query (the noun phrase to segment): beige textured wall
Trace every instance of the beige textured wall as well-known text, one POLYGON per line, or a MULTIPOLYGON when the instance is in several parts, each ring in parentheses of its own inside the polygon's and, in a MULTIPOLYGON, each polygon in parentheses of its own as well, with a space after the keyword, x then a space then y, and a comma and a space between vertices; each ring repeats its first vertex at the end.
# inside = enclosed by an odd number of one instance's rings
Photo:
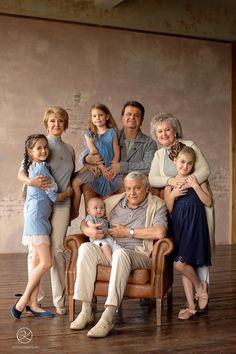
MULTIPOLYGON (((1 91, 0 104, 1 123, 0 130, 1 145, 0 166, 0 227, 1 233, 0 252, 23 252, 27 250, 20 244, 23 224, 23 204, 20 194, 21 185, 15 177, 22 157, 24 140, 27 135, 36 132, 43 132, 42 117, 44 110, 51 105, 60 105, 67 109, 70 115, 70 127, 65 135, 65 140, 71 143, 79 154, 82 148, 81 136, 90 105, 99 101, 108 105, 119 122, 121 105, 130 98, 141 101, 147 109, 143 129, 148 134, 150 121, 154 114, 161 111, 170 111, 179 117, 184 128, 185 137, 194 140, 201 148, 208 159, 212 170, 211 183, 215 197, 216 211, 216 233, 217 243, 228 243, 229 215, 229 126, 230 104, 230 44, 133 32, 38 20, 0 16, 0 43, 1 48, 0 65, 1 69, 0 82, 1 91)), ((78 230, 78 222, 72 224, 70 231, 78 230)))
POLYGON ((56 0, 8 0, 6 1, 0 1, 0 13, 19 15, 66 21, 71 21, 86 24, 93 24, 101 26, 109 26, 121 28, 169 34, 176 34, 186 36, 236 41, 235 23, 236 15, 236 5, 235 0, 129 0, 123 0, 118 6, 112 7, 115 1, 109 0, 56 0), (107 5, 111 4, 111 6, 98 6, 98 3, 107 5))

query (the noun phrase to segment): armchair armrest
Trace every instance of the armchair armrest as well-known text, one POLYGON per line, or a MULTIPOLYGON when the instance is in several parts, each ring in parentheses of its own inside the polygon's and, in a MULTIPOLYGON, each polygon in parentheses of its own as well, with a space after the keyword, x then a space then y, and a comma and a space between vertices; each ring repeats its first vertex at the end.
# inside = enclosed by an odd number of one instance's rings
POLYGON ((76 273, 76 265, 78 254, 78 250, 81 244, 85 242, 88 242, 88 237, 83 234, 76 234, 72 235, 69 235, 65 237, 64 241, 64 245, 65 249, 69 252, 69 257, 66 268, 66 274, 65 278, 66 286, 66 291, 67 295, 73 294, 74 292, 74 284, 76 273))
POLYGON ((167 237, 164 238, 155 242, 153 248, 151 256, 152 262, 151 266, 150 281, 153 287, 157 277, 162 277, 165 271, 166 265, 166 257, 172 253, 174 249, 174 244, 172 239, 167 237))

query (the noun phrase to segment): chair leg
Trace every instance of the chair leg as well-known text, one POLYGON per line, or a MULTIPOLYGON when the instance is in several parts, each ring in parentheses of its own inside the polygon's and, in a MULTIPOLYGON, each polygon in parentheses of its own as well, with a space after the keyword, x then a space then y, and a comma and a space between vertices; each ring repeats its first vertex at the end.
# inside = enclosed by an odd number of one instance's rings
POLYGON ((173 297, 172 290, 172 286, 168 289, 167 294, 167 305, 168 311, 171 311, 173 306, 173 297))
POLYGON ((73 295, 69 295, 69 320, 72 321, 74 320, 75 310, 75 300, 73 299, 73 295))
POLYGON ((161 326, 162 320, 162 299, 158 298, 156 298, 156 318, 157 326, 161 326))

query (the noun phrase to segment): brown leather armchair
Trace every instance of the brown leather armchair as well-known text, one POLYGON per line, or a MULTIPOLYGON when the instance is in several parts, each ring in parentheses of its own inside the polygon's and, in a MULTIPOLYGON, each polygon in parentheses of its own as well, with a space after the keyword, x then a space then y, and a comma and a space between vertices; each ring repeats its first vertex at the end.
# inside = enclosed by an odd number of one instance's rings
MULTIPOLYGON (((142 269, 133 270, 130 274, 124 295, 125 297, 136 298, 156 298, 156 320, 157 326, 161 326, 163 299, 167 293, 167 301, 168 309, 172 308, 172 294, 173 272, 173 265, 170 255, 173 250, 173 241, 169 238, 164 238, 164 239, 156 241, 151 256, 152 262, 150 270, 142 269)), ((69 257, 66 270, 66 293, 69 299, 69 320, 73 322, 75 309, 75 300, 73 299, 74 289, 74 285, 76 277, 76 265, 79 247, 83 242, 87 242, 88 238, 83 234, 67 235, 64 242, 65 249, 69 252, 69 257)), ((111 267, 109 266, 98 265, 97 270, 97 277, 94 290, 94 296, 107 296, 111 267)))

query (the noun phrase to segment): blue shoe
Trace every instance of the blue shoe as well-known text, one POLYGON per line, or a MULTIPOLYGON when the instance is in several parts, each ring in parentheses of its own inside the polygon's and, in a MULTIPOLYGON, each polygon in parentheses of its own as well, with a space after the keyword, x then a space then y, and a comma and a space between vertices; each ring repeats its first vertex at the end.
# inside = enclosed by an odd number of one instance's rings
POLYGON ((16 318, 16 319, 20 319, 21 315, 22 315, 22 311, 17 310, 16 308, 16 304, 12 307, 11 312, 12 316, 16 318))
POLYGON ((33 316, 36 317, 54 317, 54 313, 50 311, 38 312, 34 311, 29 307, 31 306, 27 306, 27 311, 30 311, 33 316))

